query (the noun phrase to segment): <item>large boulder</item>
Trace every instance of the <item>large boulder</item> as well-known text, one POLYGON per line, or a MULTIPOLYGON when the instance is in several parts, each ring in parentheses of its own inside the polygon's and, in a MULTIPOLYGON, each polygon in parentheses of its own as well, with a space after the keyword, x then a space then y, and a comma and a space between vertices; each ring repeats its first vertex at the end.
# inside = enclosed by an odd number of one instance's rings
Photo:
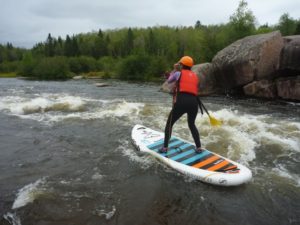
POLYGON ((278 96, 284 99, 289 100, 295 100, 300 101, 300 76, 296 76, 298 77, 291 77, 281 78, 277 79, 276 83, 278 96))
POLYGON ((300 74, 300 35, 296 35, 294 36, 290 36, 284 37, 284 40, 285 44, 282 50, 281 55, 280 66, 281 74, 287 76, 300 74))
POLYGON ((277 97, 276 86, 276 84, 271 80, 262 80, 258 81, 255 81, 251 83, 244 86, 243 88, 245 95, 250 96, 262 98, 266 98, 273 99, 277 97))
POLYGON ((199 84, 199 95, 208 95, 213 93, 216 92, 216 81, 213 73, 212 72, 212 64, 210 63, 201 63, 203 64, 198 64, 192 67, 192 71, 196 73, 198 76, 200 81, 199 84))
POLYGON ((220 87, 225 91, 234 88, 241 87, 256 80, 266 79, 273 76, 279 67, 280 52, 283 46, 283 40, 280 32, 276 31, 266 34, 264 34, 249 36, 235 42, 219 52, 217 54, 212 60, 213 68, 213 72, 220 87))

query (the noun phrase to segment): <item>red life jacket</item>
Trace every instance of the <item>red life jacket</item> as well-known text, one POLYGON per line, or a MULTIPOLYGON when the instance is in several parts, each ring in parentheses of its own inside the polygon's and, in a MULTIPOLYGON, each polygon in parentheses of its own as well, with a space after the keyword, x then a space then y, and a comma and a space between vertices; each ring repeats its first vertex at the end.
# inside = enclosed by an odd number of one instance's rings
POLYGON ((179 86, 179 92, 183 92, 192 94, 196 96, 198 95, 198 84, 199 80, 197 75, 193 72, 189 70, 181 70, 181 74, 179 86))

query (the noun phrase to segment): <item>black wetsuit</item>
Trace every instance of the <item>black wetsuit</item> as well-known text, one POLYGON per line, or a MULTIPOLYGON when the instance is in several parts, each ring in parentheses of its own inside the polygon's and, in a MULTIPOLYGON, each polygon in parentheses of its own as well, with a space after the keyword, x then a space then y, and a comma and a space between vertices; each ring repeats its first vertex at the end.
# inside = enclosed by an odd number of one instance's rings
POLYGON ((179 92, 177 95, 175 104, 174 104, 172 109, 170 113, 166 124, 165 131, 164 147, 168 148, 168 143, 171 136, 172 130, 172 128, 174 124, 183 114, 187 113, 188 125, 193 137, 195 144, 197 148, 201 147, 201 144, 198 130, 196 126, 195 125, 195 121, 197 116, 198 110, 198 105, 197 98, 195 95, 187 93, 183 93, 179 92))

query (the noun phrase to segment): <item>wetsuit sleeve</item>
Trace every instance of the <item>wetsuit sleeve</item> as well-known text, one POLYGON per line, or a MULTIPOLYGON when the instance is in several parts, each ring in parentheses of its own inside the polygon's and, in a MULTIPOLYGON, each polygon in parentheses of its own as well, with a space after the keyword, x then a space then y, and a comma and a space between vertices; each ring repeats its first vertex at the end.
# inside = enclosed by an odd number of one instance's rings
POLYGON ((168 83, 172 83, 178 80, 180 76, 180 71, 172 71, 169 78, 168 79, 168 83))

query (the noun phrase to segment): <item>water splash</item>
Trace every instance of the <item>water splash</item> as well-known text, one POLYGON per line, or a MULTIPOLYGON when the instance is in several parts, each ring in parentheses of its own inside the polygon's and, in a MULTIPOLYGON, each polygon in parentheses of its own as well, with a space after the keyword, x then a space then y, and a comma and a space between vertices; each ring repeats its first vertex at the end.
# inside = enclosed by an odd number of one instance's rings
POLYGON ((133 144, 132 144, 126 140, 122 140, 124 141, 120 141, 120 145, 116 150, 116 151, 121 152, 124 156, 128 157, 131 161, 139 163, 143 169, 147 169, 154 164, 155 161, 149 155, 145 154, 141 154, 134 148, 133 144))
POLYGON ((21 225, 21 221, 17 214, 15 213, 17 212, 12 213, 8 212, 9 213, 6 213, 3 217, 5 220, 9 222, 9 224, 14 225, 21 225))
POLYGON ((14 115, 25 115, 37 113, 42 113, 54 111, 67 112, 83 111, 85 108, 85 102, 79 97, 68 96, 46 95, 44 94, 43 96, 39 96, 35 98, 31 99, 14 96, 8 96, 5 98, 0 99, 0 110, 5 110, 14 115))
POLYGON ((115 215, 116 211, 116 208, 113 204, 112 209, 111 211, 107 211, 102 209, 100 210, 96 210, 95 214, 101 217, 104 216, 106 219, 107 220, 113 219, 111 218, 115 215))
POLYGON ((20 189, 17 194, 17 197, 14 202, 12 206, 12 209, 17 209, 26 205, 29 203, 31 203, 39 196, 44 194, 45 192, 45 190, 39 187, 44 184, 45 184, 45 180, 46 179, 42 178, 33 183, 27 185, 20 189))

